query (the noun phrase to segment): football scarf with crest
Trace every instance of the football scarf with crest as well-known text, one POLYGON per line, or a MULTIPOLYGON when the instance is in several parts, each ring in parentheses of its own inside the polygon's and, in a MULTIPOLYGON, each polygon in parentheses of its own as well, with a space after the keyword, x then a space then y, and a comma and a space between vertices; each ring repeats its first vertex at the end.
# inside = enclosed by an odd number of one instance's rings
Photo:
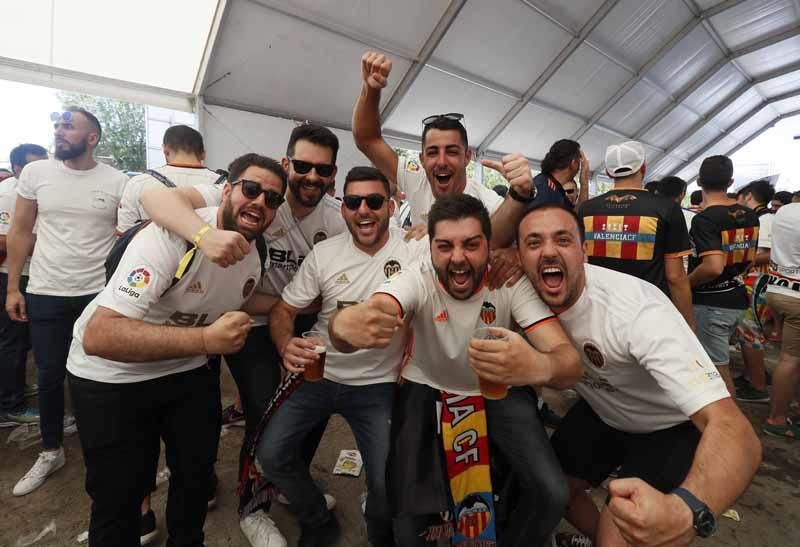
POLYGON ((453 503, 451 514, 453 527, 451 545, 464 547, 490 547, 496 545, 495 513, 491 479, 489 445, 484 397, 459 395, 441 392, 441 411, 440 424, 448 477, 453 503))

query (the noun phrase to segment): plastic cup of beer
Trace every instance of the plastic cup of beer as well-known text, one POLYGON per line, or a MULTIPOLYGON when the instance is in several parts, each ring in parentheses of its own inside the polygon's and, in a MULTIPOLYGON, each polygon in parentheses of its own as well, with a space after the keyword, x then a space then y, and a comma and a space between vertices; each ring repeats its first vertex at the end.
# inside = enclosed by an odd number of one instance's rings
POLYGON ((324 376, 324 367, 326 358, 327 346, 321 332, 312 330, 302 334, 302 338, 313 343, 314 345, 313 351, 318 355, 318 359, 310 364, 305 365, 304 379, 308 381, 314 382, 322 380, 324 376))
MULTIPOLYGON (((485 399, 496 400, 500 400, 506 397, 509 386, 490 381, 478 376, 479 383, 481 394, 485 399)), ((475 329, 471 338, 478 340, 507 340, 508 338, 504 332, 494 327, 483 327, 475 329)))

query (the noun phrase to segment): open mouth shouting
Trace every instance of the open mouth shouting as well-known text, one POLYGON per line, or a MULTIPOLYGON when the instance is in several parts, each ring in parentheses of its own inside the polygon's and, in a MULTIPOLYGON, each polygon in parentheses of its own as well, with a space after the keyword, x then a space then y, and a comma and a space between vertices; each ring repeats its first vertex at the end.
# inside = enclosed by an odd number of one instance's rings
POLYGON ((264 212, 259 208, 252 207, 241 210, 238 216, 238 222, 240 227, 244 230, 251 233, 256 234, 263 230, 265 219, 264 212))
POLYGON ((451 290, 458 293, 470 293, 473 288, 473 270, 466 262, 465 264, 455 265, 451 265, 448 269, 448 283, 451 290))
POLYGON ((435 186, 438 193, 445 193, 450 190, 451 182, 454 174, 451 170, 447 169, 443 169, 439 170, 435 170, 433 174, 433 182, 435 186))
POLYGON ((565 270, 561 264, 543 264, 539 270, 539 285, 544 293, 553 296, 559 295, 562 291, 565 285, 565 270))
POLYGON ((375 237, 377 233, 378 225, 376 220, 367 218, 356 220, 355 227, 356 232, 360 240, 369 240, 375 237))

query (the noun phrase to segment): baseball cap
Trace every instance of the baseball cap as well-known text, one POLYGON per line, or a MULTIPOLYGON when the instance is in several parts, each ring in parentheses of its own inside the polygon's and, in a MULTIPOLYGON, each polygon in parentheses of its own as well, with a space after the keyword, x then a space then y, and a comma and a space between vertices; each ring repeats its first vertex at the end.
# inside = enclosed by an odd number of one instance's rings
POLYGON ((609 146, 606 151, 605 159, 606 173, 613 178, 620 178, 632 175, 639 171, 639 170, 645 162, 645 149, 641 143, 634 141, 629 141, 622 143, 609 146))

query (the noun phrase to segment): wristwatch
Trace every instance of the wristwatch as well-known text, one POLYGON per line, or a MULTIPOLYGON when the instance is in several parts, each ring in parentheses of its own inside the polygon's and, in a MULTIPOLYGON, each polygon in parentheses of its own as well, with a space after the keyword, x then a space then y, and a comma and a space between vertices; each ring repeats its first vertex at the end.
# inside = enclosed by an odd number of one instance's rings
POLYGON ((717 529, 717 524, 716 519, 713 513, 706 504, 693 495, 691 492, 684 488, 680 487, 670 492, 682 499, 688 506, 693 514, 693 526, 698 536, 702 538, 706 538, 712 535, 717 529))
POLYGON ((517 201, 523 203, 531 203, 536 199, 538 192, 536 185, 532 183, 531 186, 532 190, 530 196, 523 196, 516 192, 513 186, 509 187, 508 196, 517 201))

